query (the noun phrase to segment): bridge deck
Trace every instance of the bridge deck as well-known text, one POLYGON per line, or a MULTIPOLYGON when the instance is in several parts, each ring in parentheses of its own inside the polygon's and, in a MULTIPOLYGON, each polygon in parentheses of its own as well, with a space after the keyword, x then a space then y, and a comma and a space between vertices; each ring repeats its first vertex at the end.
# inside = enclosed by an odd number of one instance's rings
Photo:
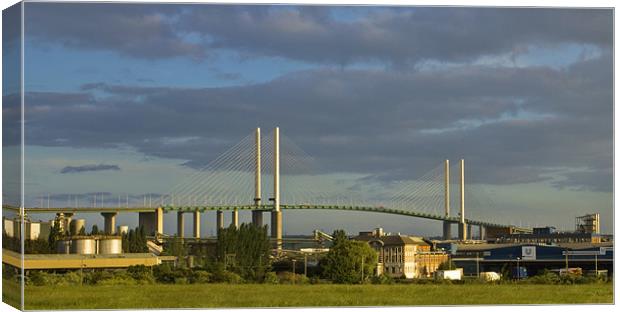
MULTIPOLYGON (((326 205, 298 204, 300 205, 279 205, 282 210, 332 210, 355 211, 382 213, 392 214, 442 221, 447 221, 457 223, 461 220, 457 217, 449 217, 407 210, 387 208, 382 206, 326 205)), ((121 213, 151 212, 158 207, 59 207, 57 208, 25 208, 26 214, 39 213, 78 213, 76 212, 87 213, 116 212, 121 213)), ((211 211, 225 211, 240 210, 263 211, 271 211, 274 207, 270 205, 234 205, 212 206, 174 206, 169 205, 161 207, 165 213, 174 211, 189 212, 198 211, 202 212, 211 211)), ((510 227, 511 225, 492 223, 484 221, 465 219, 467 224, 491 227, 510 227)), ((19 211, 19 208, 5 206, 4 209, 19 211)))

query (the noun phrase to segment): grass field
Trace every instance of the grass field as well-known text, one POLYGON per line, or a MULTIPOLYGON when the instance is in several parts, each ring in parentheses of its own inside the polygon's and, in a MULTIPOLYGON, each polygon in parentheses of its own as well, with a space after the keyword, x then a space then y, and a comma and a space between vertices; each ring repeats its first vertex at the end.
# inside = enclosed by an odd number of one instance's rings
POLYGON ((160 284, 129 286, 56 286, 52 287, 30 286, 26 288, 25 301, 26 309, 68 309, 139 308, 197 308, 220 307, 265 307, 318 306, 371 306, 394 305, 453 305, 476 304, 549 304, 572 303, 613 303, 613 284, 559 285, 534 285, 514 284, 492 285, 475 284, 461 285, 336 285, 288 285, 244 284, 239 285, 221 284, 165 285, 160 284))
POLYGON ((20 285, 14 281, 8 280, 3 279, 2 284, 3 282, 2 293, 2 301, 16 308, 19 308, 21 303, 20 296, 21 298, 21 292, 20 285))

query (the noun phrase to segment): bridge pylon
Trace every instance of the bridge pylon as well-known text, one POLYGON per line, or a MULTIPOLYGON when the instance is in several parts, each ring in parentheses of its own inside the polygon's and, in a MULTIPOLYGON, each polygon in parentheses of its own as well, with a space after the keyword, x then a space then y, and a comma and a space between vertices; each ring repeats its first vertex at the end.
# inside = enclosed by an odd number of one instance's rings
MULTIPOLYGON (((444 196, 445 212, 445 216, 448 217, 450 216, 450 173, 449 160, 445 159, 445 192, 444 196)), ((451 231, 451 227, 452 223, 449 221, 443 221, 443 239, 448 240, 452 238, 451 231)))
POLYGON ((465 176, 464 159, 461 159, 460 162, 460 219, 458 229, 459 227, 459 240, 468 240, 467 232, 467 228, 465 220, 465 176))
POLYGON ((276 240, 275 246, 277 250, 282 250, 282 213, 280 209, 280 166, 279 139, 279 127, 274 128, 274 149, 273 180, 274 184, 273 191, 273 209, 271 213, 271 234, 272 238, 276 240))
MULTIPOLYGON (((254 203, 257 207, 261 205, 261 139, 260 128, 256 128, 255 137, 255 190, 254 203)), ((257 226, 261 227, 263 224, 263 212, 259 210, 252 210, 252 223, 257 226)))

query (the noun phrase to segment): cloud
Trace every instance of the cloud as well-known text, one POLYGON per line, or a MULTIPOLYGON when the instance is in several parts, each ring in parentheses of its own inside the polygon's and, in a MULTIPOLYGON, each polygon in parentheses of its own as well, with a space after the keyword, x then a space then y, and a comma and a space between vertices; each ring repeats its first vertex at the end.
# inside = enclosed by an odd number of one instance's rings
POLYGON ((117 165, 111 165, 99 164, 97 165, 91 164, 87 165, 77 166, 67 166, 61 169, 60 172, 61 174, 76 173, 88 172, 101 171, 119 171, 122 169, 117 165))
POLYGON ((29 145, 112 148, 129 146, 149 156, 187 160, 188 166, 201 167, 259 126, 267 133, 272 127, 280 126, 283 133, 316 158, 325 172, 345 172, 391 176, 396 179, 417 177, 438 165, 444 159, 466 159, 470 181, 480 183, 507 184, 548 181, 550 172, 570 178, 565 182, 576 187, 592 187, 596 179, 572 174, 564 168, 585 168, 604 178, 612 163, 612 89, 611 54, 602 54, 599 58, 581 61, 565 69, 554 69, 547 67, 509 67, 466 65, 434 70, 419 71, 318 69, 289 73, 269 82, 243 86, 212 88, 188 88, 148 87, 100 83, 85 85, 81 91, 73 93, 27 93, 28 108, 26 133, 29 145))
POLYGON ((148 59, 157 59, 179 57, 189 57, 193 59, 203 59, 206 55, 206 50, 199 44, 193 43, 185 39, 182 33, 175 31, 174 20, 182 7, 173 5, 90 3, 85 4, 51 3, 34 3, 26 5, 25 16, 27 23, 27 37, 36 43, 43 44, 53 43, 77 49, 90 50, 111 50, 126 56, 148 59))
POLYGON ((78 49, 115 51, 123 55, 154 60, 177 57, 188 57, 198 61, 214 54, 231 51, 242 57, 276 57, 312 63, 344 65, 357 62, 377 61, 395 65, 416 65, 424 61, 454 62, 460 63, 473 61, 485 56, 521 54, 533 46, 554 47, 569 43, 609 49, 612 44, 612 10, 590 9, 502 8, 360 7, 273 6, 215 5, 91 4, 62 4, 30 3, 26 11, 28 24, 27 36, 39 42, 51 42, 78 49), (353 20, 339 17, 345 13, 356 16, 353 20))

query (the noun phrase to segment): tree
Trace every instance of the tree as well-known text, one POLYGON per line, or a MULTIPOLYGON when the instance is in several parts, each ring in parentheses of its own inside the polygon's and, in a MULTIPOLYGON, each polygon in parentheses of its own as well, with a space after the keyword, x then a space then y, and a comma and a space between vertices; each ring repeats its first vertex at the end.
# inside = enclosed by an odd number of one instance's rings
POLYGON ((437 269, 440 270, 453 270, 457 268, 453 262, 452 260, 447 260, 439 265, 437 269))
POLYGON ((218 238, 216 250, 216 257, 217 261, 224 264, 226 270, 230 270, 237 273, 247 280, 261 281, 267 271, 269 264, 270 244, 266 226, 259 227, 253 224, 242 223, 239 228, 232 226, 218 231, 218 238))
POLYGON ((99 230, 97 225, 95 224, 94 224, 91 229, 91 233, 89 234, 93 235, 97 235, 99 234, 99 230))
POLYGON ((334 244, 322 262, 323 276, 328 279, 336 283, 358 283, 363 282, 371 277, 376 266, 378 257, 376 251, 365 242, 348 240, 342 231, 334 231, 334 244))
POLYGON ((50 232, 48 238, 48 244, 50 252, 55 252, 56 248, 57 241, 63 237, 62 232, 60 226, 60 222, 59 220, 55 220, 53 225, 50 230, 50 232))

